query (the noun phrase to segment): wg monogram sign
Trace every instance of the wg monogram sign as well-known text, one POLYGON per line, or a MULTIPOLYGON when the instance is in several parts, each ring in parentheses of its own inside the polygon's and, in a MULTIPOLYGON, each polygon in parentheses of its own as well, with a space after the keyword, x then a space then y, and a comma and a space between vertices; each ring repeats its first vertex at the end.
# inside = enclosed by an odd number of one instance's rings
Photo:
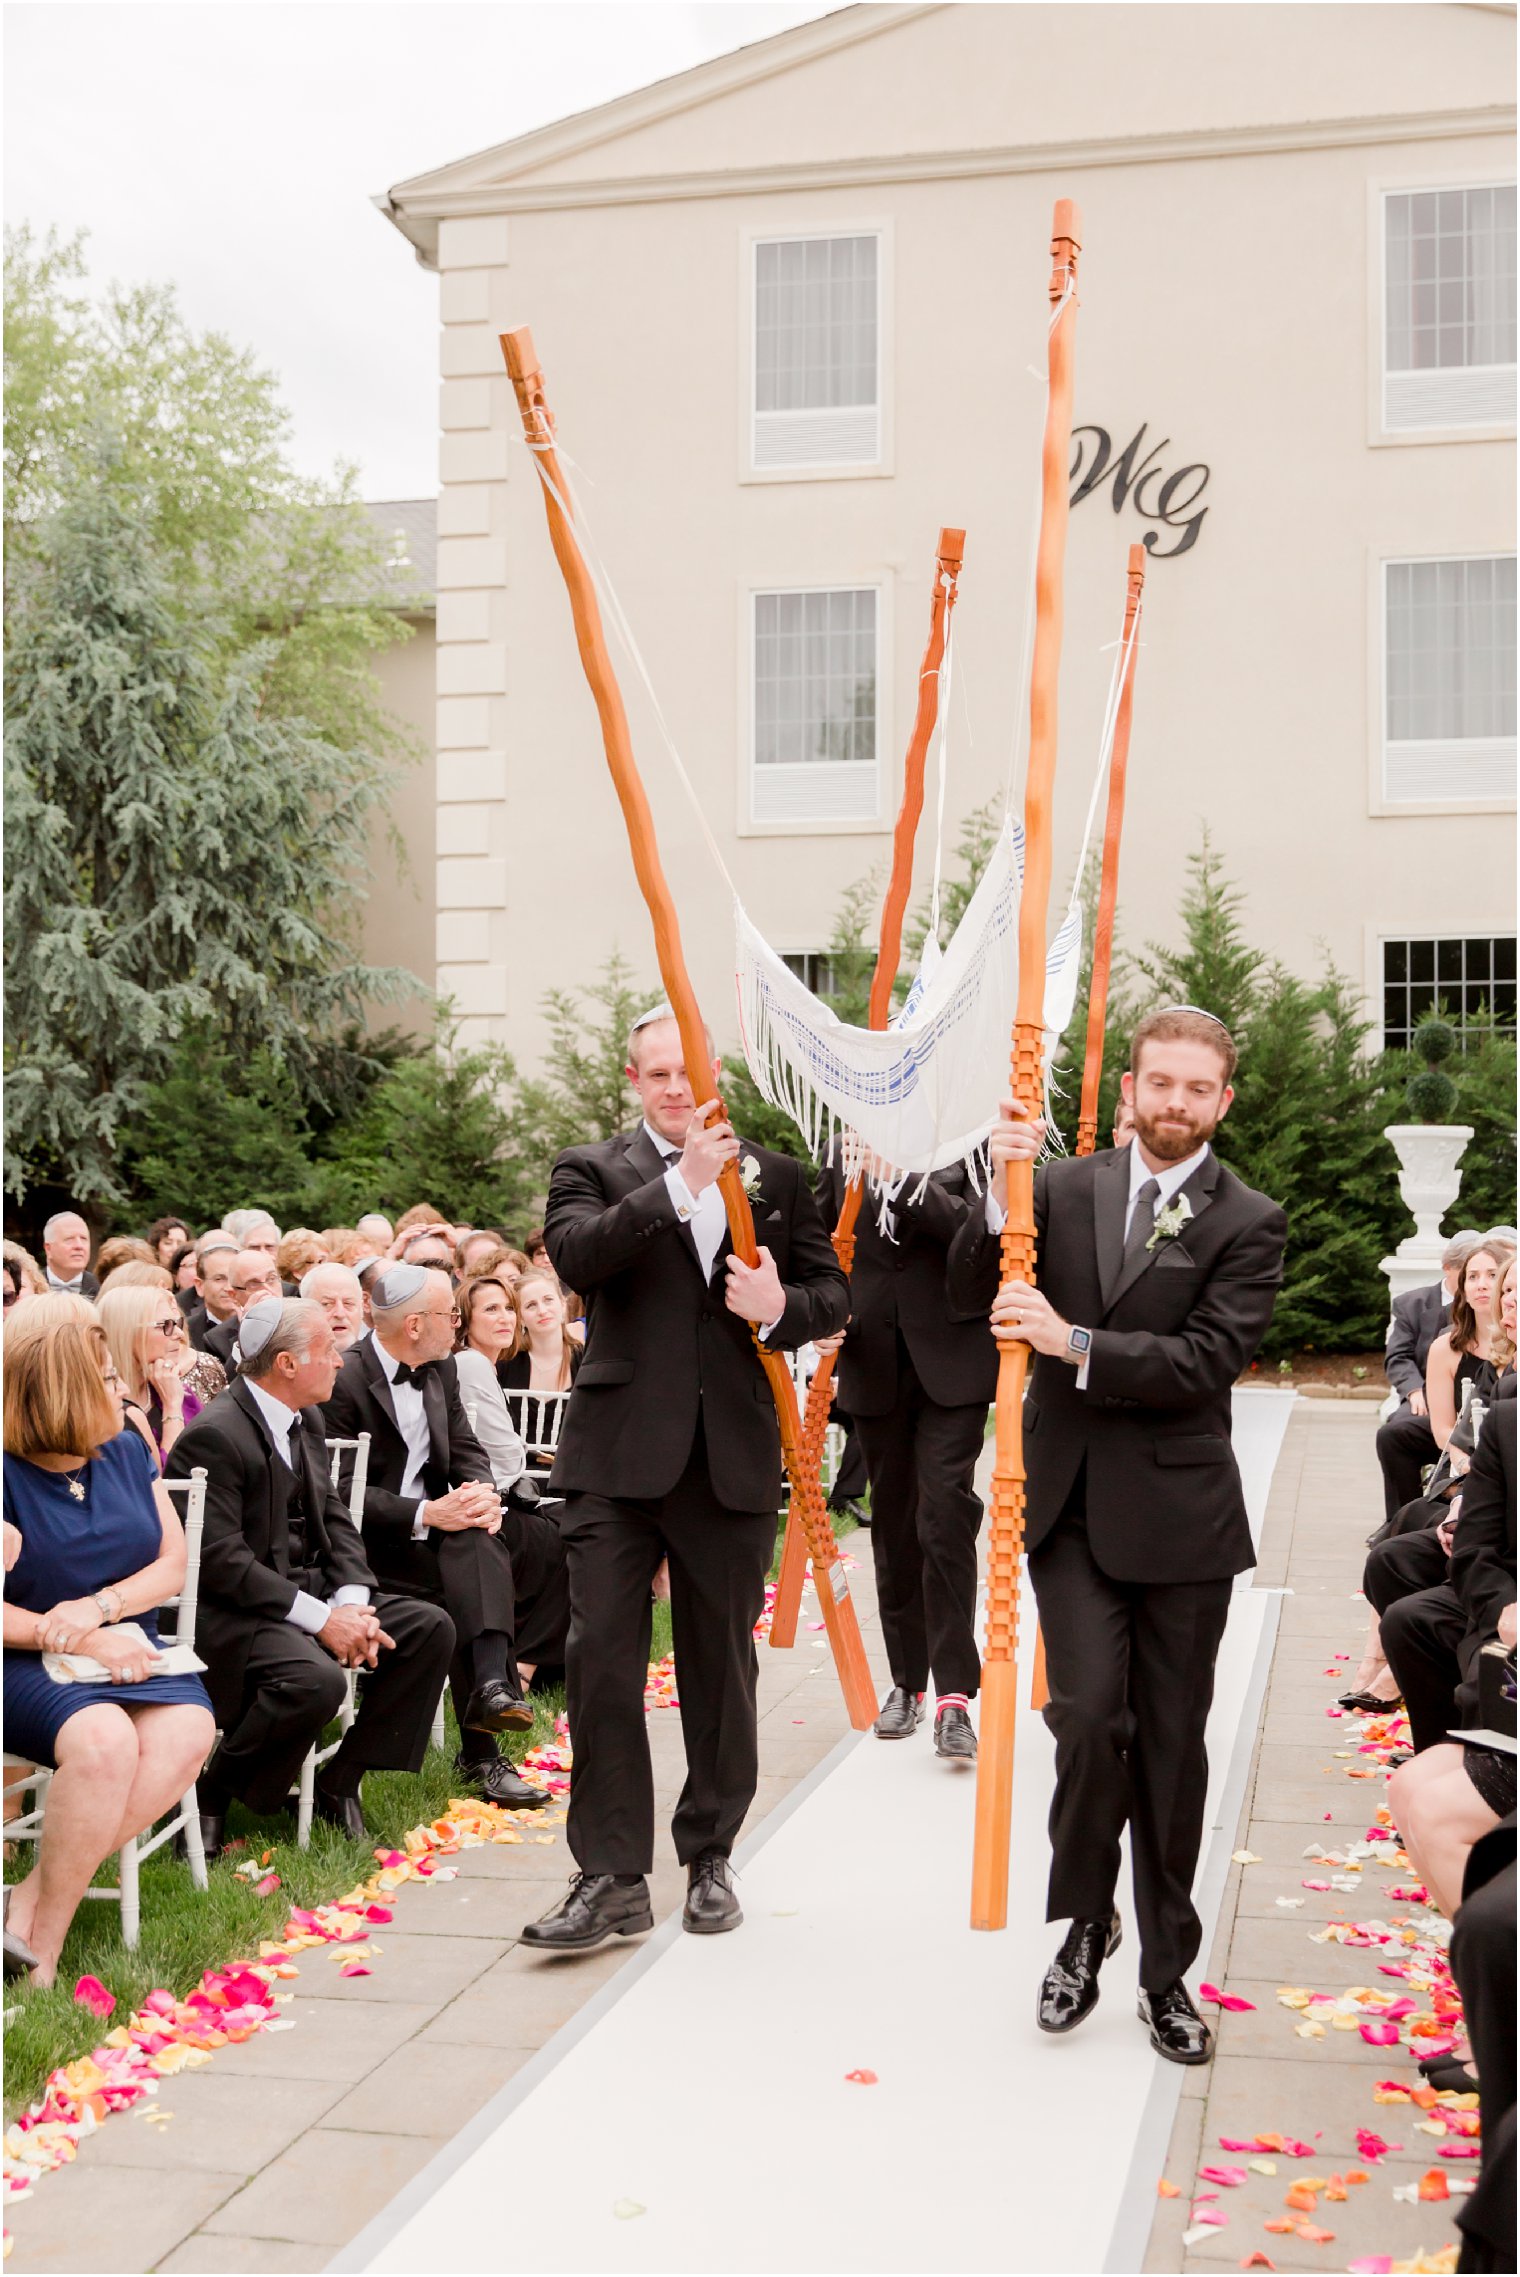
POLYGON ((1154 559, 1174 558, 1193 548, 1208 510, 1198 503, 1210 480, 1210 467, 1200 463, 1185 464, 1168 473, 1160 455, 1169 448, 1169 437, 1144 451, 1147 424, 1143 422, 1128 445, 1116 454, 1109 431, 1092 423, 1074 428, 1070 504, 1075 506, 1107 484, 1111 485, 1111 503, 1117 515, 1131 497, 1139 517, 1154 525, 1143 532, 1143 543, 1154 559), (1176 542, 1164 547, 1159 543, 1164 533, 1175 533, 1176 542))

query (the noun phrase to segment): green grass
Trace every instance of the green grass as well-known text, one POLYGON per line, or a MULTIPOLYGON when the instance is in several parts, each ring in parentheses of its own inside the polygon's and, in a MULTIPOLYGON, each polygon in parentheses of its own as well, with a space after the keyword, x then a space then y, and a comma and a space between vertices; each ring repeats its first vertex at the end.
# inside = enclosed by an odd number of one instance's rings
MULTIPOLYGON (((314 1824, 308 1851, 295 1844, 293 1813, 259 1819, 235 1805, 229 1819, 229 1838, 245 1842, 210 1866, 208 1892, 195 1893, 186 1863, 162 1850, 141 1867, 141 1939, 134 1953, 122 1946, 118 1906, 92 1899, 81 1904, 62 1953, 56 1985, 41 1991, 18 1979, 7 1983, 4 2082, 6 2119, 37 2098, 50 2071, 88 2052, 156 1987, 183 1997, 196 1988, 204 1971, 256 1955, 259 1939, 279 1937, 291 1906, 311 1907, 339 1896, 375 1871, 374 1848, 399 1846, 407 1830, 441 1815, 460 1786, 451 1766, 457 1736, 450 1708, 445 1750, 430 1749, 419 1774, 371 1772, 364 1781, 364 1808, 372 1833, 365 1843, 350 1841, 326 1824, 314 1824), (117 1997, 117 2010, 106 2024, 72 2001, 72 1989, 81 1974, 95 1974, 117 1997), (280 1889, 261 1899, 235 1868, 267 1852, 280 1889)), ((505 1736, 504 1750, 513 1760, 553 1738, 554 1717, 564 1711, 563 1692, 557 1689, 532 1699, 536 1719, 531 1733, 505 1736)), ((15 1880, 31 1866, 32 1845, 21 1844, 7 1876, 15 1880)))

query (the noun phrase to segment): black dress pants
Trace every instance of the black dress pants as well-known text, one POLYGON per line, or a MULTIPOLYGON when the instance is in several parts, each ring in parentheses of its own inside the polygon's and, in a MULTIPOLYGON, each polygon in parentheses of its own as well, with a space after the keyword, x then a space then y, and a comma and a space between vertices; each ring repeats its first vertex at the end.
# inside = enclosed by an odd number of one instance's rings
MULTIPOLYGON (((1416 1753, 1445 1740, 1448 1730, 1458 1725, 1456 1694, 1463 1675, 1461 1649, 1467 1634, 1467 1618, 1460 1600, 1449 1584, 1443 1583, 1397 1598, 1380 1617, 1382 1647, 1403 1695, 1416 1753)), ((1403 1537, 1418 1542, 1423 1536, 1403 1537)))
POLYGON ((577 1863, 585 1873, 646 1874, 654 1862, 654 1796, 644 1703, 651 1625, 651 1581, 662 1558, 668 1557, 674 1646, 688 1775, 671 1822, 678 1859, 686 1865, 707 1850, 729 1853, 753 1799, 758 1775, 755 1626, 775 1543, 776 1513, 731 1511, 716 1502, 709 1476, 701 1423, 683 1476, 666 1496, 626 1501, 579 1493, 568 1496, 561 1525, 568 1561, 570 1608, 565 1681, 574 1759, 566 1838, 577 1863))
POLYGON ((837 1513, 849 1502, 858 1500, 868 1487, 869 1475, 855 1420, 835 1407, 834 1417, 845 1437, 838 1471, 829 1494, 829 1508, 837 1513))
POLYGON ((1363 1592, 1380 1617, 1402 1598, 1443 1585, 1449 1570, 1449 1555, 1433 1528, 1390 1536, 1370 1549, 1364 1567, 1363 1592))
POLYGON ((1046 1715, 1057 1745, 1056 1787, 1050 1817, 1052 1860, 1046 1919, 1100 1919, 1112 1911, 1126 1821, 1130 1828, 1142 1987, 1159 1992, 1184 1973, 1197 1957, 1202 1929, 1190 1895, 1201 1842, 1208 1772, 1204 1735, 1213 1692, 1215 1663, 1233 1592, 1230 1578, 1179 1585, 1119 1582, 1102 1571, 1091 1552, 1083 1511, 1069 1507, 1028 1559, 1045 1641, 1050 1700, 1046 1715))
POLYGON ((940 1407, 924 1392, 899 1332, 897 1398, 889 1413, 855 1418, 871 1481, 871 1539, 883 1633, 893 1685, 915 1693, 926 1690, 931 1672, 938 1690, 976 1695, 981 1662, 974 1631, 977 1543, 984 1508, 972 1485, 984 1440, 987 1404, 940 1407))
MULTIPOLYGON (((309 1748, 344 1704, 347 1673, 317 1639, 289 1622, 260 1621, 255 1626, 246 1657, 240 1710, 228 1716, 202 1792, 202 1807, 211 1808, 235 1797, 260 1814, 282 1808, 309 1748)), ((395 1642, 380 1653, 377 1669, 360 1674, 356 1718, 333 1761, 349 1769, 420 1769, 427 1747, 433 1712, 455 1644, 452 1623, 440 1606, 382 1592, 371 1601, 382 1628, 395 1642)))
POLYGON ((478 1528, 430 1534, 428 1548, 436 1580, 422 1587, 410 1581, 395 1586, 444 1607, 454 1624, 457 1646, 449 1671, 449 1684, 461 1730, 461 1752, 467 1760, 487 1760, 500 1753, 493 1735, 464 1730, 462 1719, 477 1677, 471 1648, 481 1636, 494 1635, 505 1638, 507 1677, 514 1690, 521 1690, 515 1661, 563 1663, 569 1610, 564 1548, 555 1519, 539 1511, 520 1511, 506 1505, 500 1531, 493 1536, 478 1528))
POLYGON ((1438 1452, 1427 1418, 1413 1414, 1406 1399, 1380 1426, 1376 1438, 1376 1449, 1384 1480, 1386 1513, 1390 1521, 1405 1504, 1421 1496, 1421 1470, 1436 1461, 1438 1452))
MULTIPOLYGON (((1463 1998, 1467 2025, 1479 2074, 1483 2145, 1482 2173, 1477 2193, 1461 2205, 1457 2218, 1464 2237, 1460 2270, 1512 2272, 1516 2267, 1515 2176, 1516 2012, 1516 1864, 1512 1861, 1465 1898, 1458 1913, 1451 1946, 1451 1965, 1463 1998)), ((1508 1831, 1511 1850, 1515 1839, 1512 1820, 1508 1831)))

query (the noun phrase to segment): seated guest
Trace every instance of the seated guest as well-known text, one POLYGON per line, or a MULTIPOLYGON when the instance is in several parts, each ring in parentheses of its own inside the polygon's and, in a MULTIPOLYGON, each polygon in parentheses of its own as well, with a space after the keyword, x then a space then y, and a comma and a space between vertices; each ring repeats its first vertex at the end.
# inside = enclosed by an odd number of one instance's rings
POLYGON ((196 1249, 194 1243, 187 1243, 172 1252, 167 1264, 176 1300, 187 1322, 200 1304, 201 1300, 196 1249))
POLYGON ((315 1266, 328 1261, 330 1254, 322 1238, 313 1228, 296 1228, 286 1232, 279 1243, 276 1260, 277 1271, 287 1295, 294 1295, 302 1278, 315 1266))
POLYGON ((34 1983, 50 1985, 73 1913, 103 1860, 180 1801, 195 1780, 215 1735, 210 1703, 198 1677, 156 1675, 156 1609, 181 1589, 186 1550, 178 1518, 139 1436, 121 1428, 119 1409, 104 1379, 105 1333, 94 1319, 47 1317, 43 1298, 7 1326, 4 1341, 4 1516, 20 1537, 20 1550, 6 1577, 4 1686, 7 1748, 30 1762, 55 1767, 41 1839, 32 1871, 9 1892, 7 1929, 35 1958, 34 1983), (56 1683, 45 1669, 42 1653, 84 1653, 107 1668, 108 1683, 56 1683), (120 1633, 123 1620, 136 1624, 146 1642, 120 1633))
POLYGON ((235 1377, 241 1364, 239 1339, 241 1320, 253 1305, 267 1298, 277 1298, 284 1294, 275 1258, 264 1248, 251 1248, 236 1252, 231 1265, 230 1291, 235 1309, 233 1316, 207 1332, 204 1349, 223 1363, 230 1382, 235 1377))
POLYGON ((365 1256, 380 1254, 379 1246, 360 1234, 354 1227, 332 1227, 321 1231, 318 1237, 329 1260, 353 1267, 365 1256))
POLYGON ((497 1487, 507 1487, 526 1469, 526 1455, 521 1438, 512 1423, 497 1372, 498 1363, 516 1350, 519 1324, 510 1293, 503 1283, 485 1276, 463 1281, 456 1297, 461 1321, 455 1352, 458 1382, 473 1433, 488 1454, 497 1487))
MULTIPOLYGON (((1450 1953, 1451 1967, 1462 1996, 1480 2096, 1483 2160, 1477 2191, 1462 2204, 1456 2217, 1464 2242, 1458 2270, 1505 2273, 1516 2269, 1515 2099, 1516 2095, 1516 1824, 1513 1811, 1492 1831, 1479 1837, 1468 1856, 1450 1953)), ((1473 2080, 1462 2078, 1459 2091, 1469 2090, 1473 2080)))
MULTIPOLYGON (((131 1236, 113 1235, 101 1243, 95 1259, 95 1275, 100 1286, 110 1274, 130 1262, 158 1269, 160 1263, 154 1251, 147 1242, 131 1236)), ((69 1293, 91 1294, 87 1290, 69 1293)))
POLYGON ((438 1270, 452 1277, 455 1267, 455 1245, 444 1228, 433 1228, 409 1241, 403 1253, 403 1263, 429 1270, 438 1270))
POLYGON ((283 1806, 308 1750, 345 1703, 345 1669, 361 1671, 356 1720, 315 1780, 314 1815, 364 1840, 361 1782, 366 1769, 420 1770, 453 1641, 453 1628, 441 1607, 391 1595, 376 1580, 343 1501, 333 1487, 320 1410, 341 1362, 319 1305, 270 1297, 249 1308, 241 1323, 243 1374, 178 1439, 168 1469, 178 1478, 204 1466, 207 1476, 197 1639, 223 1738, 199 1786, 202 1827, 208 1858, 221 1850, 231 1801, 262 1814, 283 1806))
POLYGON ((172 1278, 166 1268, 135 1258, 129 1258, 122 1262, 114 1264, 100 1276, 100 1295, 104 1295, 110 1288, 149 1287, 172 1293, 172 1278))
POLYGON ((170 1215, 160 1217, 149 1227, 145 1238, 157 1262, 174 1271, 174 1257, 190 1246, 189 1230, 182 1219, 170 1215))
MULTIPOLYGON (((497 1366, 498 1379, 505 1390, 539 1395, 570 1392, 584 1356, 584 1345, 569 1332, 565 1298, 556 1274, 530 1268, 515 1281, 514 1298, 520 1325, 516 1351, 497 1366)), ((541 1396, 511 1405, 524 1419, 523 1435, 529 1447, 529 1466, 544 1475, 553 1467, 552 1433, 545 1400, 541 1396)))
POLYGON ((258 1248, 266 1251, 272 1261, 276 1257, 281 1236, 276 1222, 265 1210, 247 1209, 229 1213, 223 1222, 223 1230, 230 1234, 240 1249, 258 1248))
POLYGON ((187 1326, 190 1342, 197 1349, 206 1350, 206 1338, 213 1328, 238 1316, 231 1288, 233 1264, 238 1252, 230 1237, 214 1232, 202 1237, 196 1244, 197 1274, 201 1295, 200 1305, 189 1315, 187 1326))
POLYGON ((18 1304, 23 1303, 34 1295, 21 1268, 6 1257, 0 1267, 0 1273, 3 1277, 3 1301, 5 1314, 8 1320, 18 1304))
POLYGON ((524 1251, 505 1245, 474 1259, 471 1270, 474 1277, 489 1277, 499 1279, 510 1291, 523 1274, 531 1269, 524 1251))
POLYGON ((365 1330, 363 1294, 357 1274, 347 1265, 329 1261, 312 1267, 302 1278, 299 1293, 302 1298, 320 1304, 340 1353, 346 1352, 365 1330))
POLYGON ((553 1271, 543 1228, 539 1227, 531 1231, 525 1239, 523 1247, 529 1267, 549 1273, 553 1271))
MULTIPOLYGON (((1495 1377, 1489 1353, 1491 1302, 1503 1268, 1514 1254, 1497 1243, 1475 1247, 1462 1267, 1452 1300, 1450 1325, 1431 1342, 1426 1371, 1426 1393, 1431 1433, 1438 1450, 1446 1447, 1461 1408, 1463 1386, 1471 1381, 1474 1397, 1489 1398, 1495 1377)), ((1454 1468, 1466 1469, 1465 1459, 1454 1460, 1454 1468)))
POLYGON ((489 1799, 517 1809, 544 1800, 500 1758, 495 1735, 504 1730, 528 1730, 532 1722, 514 1661, 518 1623, 532 1616, 531 1594, 553 1581, 535 1562, 544 1545, 523 1535, 522 1512, 503 1508, 486 1454, 467 1424, 452 1349, 458 1317, 448 1276, 405 1264, 388 1266, 371 1278, 372 1332, 347 1353, 325 1412, 332 1437, 372 1437, 363 1515, 366 1550, 384 1586, 446 1606, 458 1640, 449 1676, 461 1738, 455 1769, 489 1799))
POLYGON ((45 1273, 28 1251, 19 1244, 8 1240, 3 1243, 4 1262, 10 1276, 11 1284, 20 1296, 47 1294, 48 1284, 45 1273))
POLYGON ((75 1212, 62 1212, 50 1217, 44 1225, 43 1240, 47 1287, 54 1292, 77 1294, 92 1298, 97 1294, 99 1283, 94 1273, 89 1270, 92 1243, 89 1229, 84 1219, 75 1212))
POLYGON ((475 1228, 461 1236, 456 1246, 454 1263, 457 1273, 462 1277, 483 1271, 485 1259, 507 1246, 504 1235, 494 1229, 475 1228))
POLYGON ((1463 1231, 1449 1239, 1442 1252, 1440 1281, 1405 1293, 1393 1301, 1384 1367, 1389 1383, 1399 1395, 1400 1407, 1379 1426, 1377 1452, 1384 1480, 1387 1519, 1420 1495, 1422 1471, 1436 1460, 1438 1450, 1431 1432, 1424 1384, 1431 1345, 1449 1326, 1451 1302, 1460 1274, 1481 1239, 1476 1233, 1463 1231))
POLYGON ((389 1220, 382 1213, 374 1212, 361 1216, 354 1230, 371 1246, 373 1254, 387 1254, 394 1237, 394 1230, 389 1220))
POLYGON ((401 1258, 409 1242, 427 1231, 443 1232, 452 1242, 453 1230, 431 1204, 417 1203, 397 1217, 390 1247, 392 1258, 401 1258))
POLYGON ((184 1320, 169 1292, 149 1287, 118 1287, 120 1273, 102 1293, 97 1306, 113 1364, 118 1374, 128 1423, 144 1432, 159 1468, 183 1429, 226 1387, 227 1375, 216 1359, 187 1345, 184 1320))

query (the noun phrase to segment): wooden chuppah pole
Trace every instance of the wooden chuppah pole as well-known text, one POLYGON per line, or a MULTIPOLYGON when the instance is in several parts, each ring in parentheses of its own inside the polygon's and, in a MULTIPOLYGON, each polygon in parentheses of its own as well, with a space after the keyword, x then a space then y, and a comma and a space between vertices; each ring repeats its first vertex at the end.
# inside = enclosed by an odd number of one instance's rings
MULTIPOLYGON (((903 794, 894 833, 892 863, 880 921, 877 957, 870 991, 867 1027, 879 1031, 888 1027, 892 989, 901 955, 902 926, 910 891, 915 838, 922 811, 927 753, 938 715, 941 670, 964 552, 965 530, 941 528, 937 548, 929 633, 922 663, 914 724, 905 759, 903 794)), ((771 1646, 786 1650, 795 1642, 805 1570, 807 1547, 795 1514, 789 1516, 769 1638, 771 1646)), ((824 1354, 810 1384, 803 1427, 803 1457, 813 1475, 820 1479, 836 1355, 824 1354)), ((856 1226, 865 1185, 860 1177, 847 1182, 833 1239, 836 1256, 847 1277, 852 1269, 856 1226)))
POLYGON ((1127 576, 1128 580, 1122 638, 1122 678, 1111 753, 1100 889, 1094 936, 1084 1072, 1076 1152, 1079 1157, 1094 1152, 1111 961, 1139 629, 1147 554, 1143 543, 1129 547, 1127 576))
MULTIPOLYGON (((684 1058, 695 1093, 709 1061, 704 1026, 685 961, 676 909, 660 860, 651 811, 632 748, 626 713, 607 649, 595 585, 570 519, 568 486, 553 445, 554 430, 531 333, 523 327, 499 336, 505 362, 540 473, 551 540, 568 591, 580 659, 599 716, 605 753, 625 821, 637 878, 653 924, 660 975, 678 1024, 684 1058)), ((875 1690, 844 1568, 840 1562, 816 1470, 809 1479, 802 1460, 800 1423, 794 1387, 784 1354, 767 1350, 755 1337, 755 1347, 775 1400, 784 1459, 819 1584, 819 1599, 851 1721, 863 1730, 875 1719, 875 1690)), ((753 1219, 737 1163, 729 1163, 719 1181, 735 1254, 749 1266, 759 1262, 753 1219)))
MULTIPOLYGON (((1025 870, 1020 904, 1018 991, 1012 1053, 1013 1094, 1031 1118, 1039 1118, 1042 1103, 1046 938, 1052 865, 1052 799, 1057 746, 1058 682, 1063 618, 1063 567, 1069 507, 1076 279, 1082 222, 1072 200, 1057 202, 1052 227, 1050 298, 1054 305, 1048 343, 1049 390, 1042 458, 1042 506, 1036 570, 1036 621, 1030 689, 1030 741, 1025 806, 1025 870)), ((1030 1355, 1027 1343, 1000 1345, 996 1409, 996 1454, 990 1498, 986 1649, 982 1674, 971 1924, 979 1930, 1006 1926, 1016 1714, 1018 1605, 1025 1499, 1022 1402, 1030 1355)), ((1026 1161, 1009 1165, 1008 1211, 1001 1242, 1002 1282, 1035 1280, 1034 1170, 1026 1161)))

